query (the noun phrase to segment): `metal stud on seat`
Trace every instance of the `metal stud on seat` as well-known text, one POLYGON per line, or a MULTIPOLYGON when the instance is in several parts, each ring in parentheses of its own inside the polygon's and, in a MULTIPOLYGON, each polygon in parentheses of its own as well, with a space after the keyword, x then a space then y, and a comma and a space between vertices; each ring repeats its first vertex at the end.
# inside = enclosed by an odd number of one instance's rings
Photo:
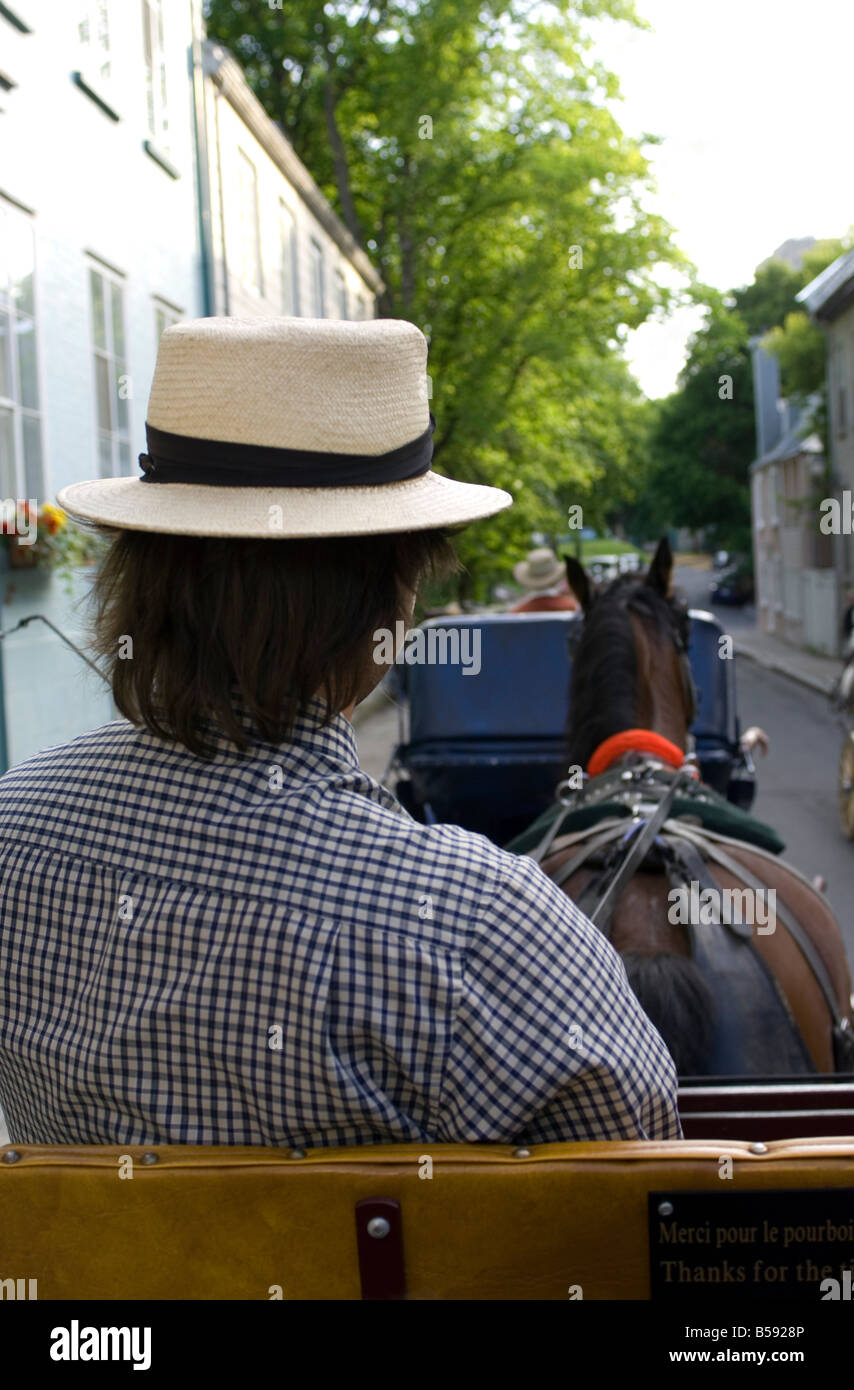
POLYGON ((760 1155, 768 1152, 767 1146, 763 1143, 759 1142, 749 1144, 749 1151, 754 1154, 760 1155))
POLYGON ((516 1158, 522 1159, 531 1157, 531 1152, 529 1148, 521 1147, 514 1150, 512 1156, 516 1158))
POLYGON ((158 1155, 152 1152, 147 1152, 143 1154, 142 1159, 143 1164, 150 1165, 155 1164, 160 1161, 158 1155))
POLYGON ((355 1206, 356 1234, 362 1299, 368 1301, 406 1299, 406 1287, 401 1208, 397 1199, 382 1197, 370 1197, 358 1201, 355 1206))
POLYGON ((10 1149, 5 1152, 2 1157, 4 1163, 11 1164, 18 1162, 21 1157, 20 1152, 10 1149))
POLYGON ((303 1159, 307 1156, 303 1149, 295 1148, 289 1151, 288 1158, 296 1160, 303 1159))

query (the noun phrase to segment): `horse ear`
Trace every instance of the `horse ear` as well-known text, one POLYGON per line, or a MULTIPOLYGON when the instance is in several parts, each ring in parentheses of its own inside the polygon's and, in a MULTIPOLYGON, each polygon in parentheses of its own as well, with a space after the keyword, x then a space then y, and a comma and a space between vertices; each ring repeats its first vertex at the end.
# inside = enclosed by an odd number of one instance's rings
POLYGON ((590 607, 591 597, 591 590, 589 578, 584 568, 574 556, 568 555, 564 556, 568 584, 581 606, 582 612, 586 613, 590 607))
POLYGON ((673 557, 668 538, 664 535, 659 543, 647 574, 645 582, 658 592, 663 597, 667 597, 670 589, 673 565, 673 557))

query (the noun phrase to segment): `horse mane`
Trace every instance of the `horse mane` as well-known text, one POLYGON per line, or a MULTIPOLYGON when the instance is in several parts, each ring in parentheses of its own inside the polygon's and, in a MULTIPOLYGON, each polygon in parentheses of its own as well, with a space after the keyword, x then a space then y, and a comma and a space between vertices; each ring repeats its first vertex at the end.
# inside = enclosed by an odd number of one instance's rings
POLYGON ((686 607, 674 598, 664 598, 646 579, 627 573, 595 596, 584 619, 572 666, 568 739, 568 761, 584 768, 596 747, 613 734, 635 727, 637 719, 637 666, 634 638, 630 617, 631 612, 651 623, 682 650, 686 649, 690 624, 686 607))

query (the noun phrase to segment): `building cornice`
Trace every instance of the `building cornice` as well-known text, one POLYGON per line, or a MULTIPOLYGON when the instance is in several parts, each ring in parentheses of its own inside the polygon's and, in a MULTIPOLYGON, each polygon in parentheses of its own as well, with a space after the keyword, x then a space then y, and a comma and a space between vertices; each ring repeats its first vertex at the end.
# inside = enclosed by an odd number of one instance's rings
POLYGON ((854 250, 843 254, 797 294, 796 300, 804 305, 813 318, 819 321, 830 322, 839 317, 854 301, 854 250))
POLYGON ((380 295, 386 286, 368 257, 338 216, 285 136, 267 114, 249 86, 238 62, 219 44, 205 40, 203 51, 205 75, 209 77, 255 137, 315 217, 375 294, 380 295))

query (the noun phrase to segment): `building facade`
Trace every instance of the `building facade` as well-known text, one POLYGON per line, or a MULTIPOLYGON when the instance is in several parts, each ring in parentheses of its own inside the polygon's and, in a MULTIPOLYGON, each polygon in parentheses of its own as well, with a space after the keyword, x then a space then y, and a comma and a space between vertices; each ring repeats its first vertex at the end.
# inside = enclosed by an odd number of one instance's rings
POLYGON ((211 313, 245 317, 259 314, 360 319, 374 317, 376 298, 383 288, 379 275, 335 213, 290 145, 250 90, 238 62, 218 44, 203 43, 204 96, 204 143, 201 153, 209 193, 210 219, 206 227, 206 255, 210 270, 211 313))
MULTIPOLYGON (((96 476, 135 475, 145 443, 145 409, 161 332, 183 318, 214 314, 373 317, 381 282, 289 145, 250 92, 236 61, 204 39, 200 0, 5 0, 0 7, 0 501, 51 501, 65 484, 96 476)), ((102 681, 39 622, 0 641, 0 769, 113 717, 112 704, 102 681)), ((85 645, 87 572, 78 574, 71 585, 40 569, 10 571, 5 547, 0 555, 3 633, 34 612, 50 619, 77 645, 85 645)))
POLYGON ((765 352, 758 340, 753 340, 752 351, 758 458, 751 466, 752 521, 757 615, 759 629, 794 645, 829 655, 837 655, 837 599, 832 546, 815 525, 815 496, 826 470, 822 441, 809 422, 817 402, 813 401, 802 411, 780 396, 780 379, 777 358, 765 352))
MULTIPOLYGON (((825 330, 827 337, 827 359, 828 431, 830 447, 831 482, 829 495, 839 498, 846 492, 854 492, 854 250, 841 256, 803 290, 798 298, 815 321, 825 330)), ((854 588, 854 538, 844 532, 827 537, 832 541, 839 598, 839 622, 854 588)), ((819 527, 821 517, 816 513, 814 526, 819 527)))

